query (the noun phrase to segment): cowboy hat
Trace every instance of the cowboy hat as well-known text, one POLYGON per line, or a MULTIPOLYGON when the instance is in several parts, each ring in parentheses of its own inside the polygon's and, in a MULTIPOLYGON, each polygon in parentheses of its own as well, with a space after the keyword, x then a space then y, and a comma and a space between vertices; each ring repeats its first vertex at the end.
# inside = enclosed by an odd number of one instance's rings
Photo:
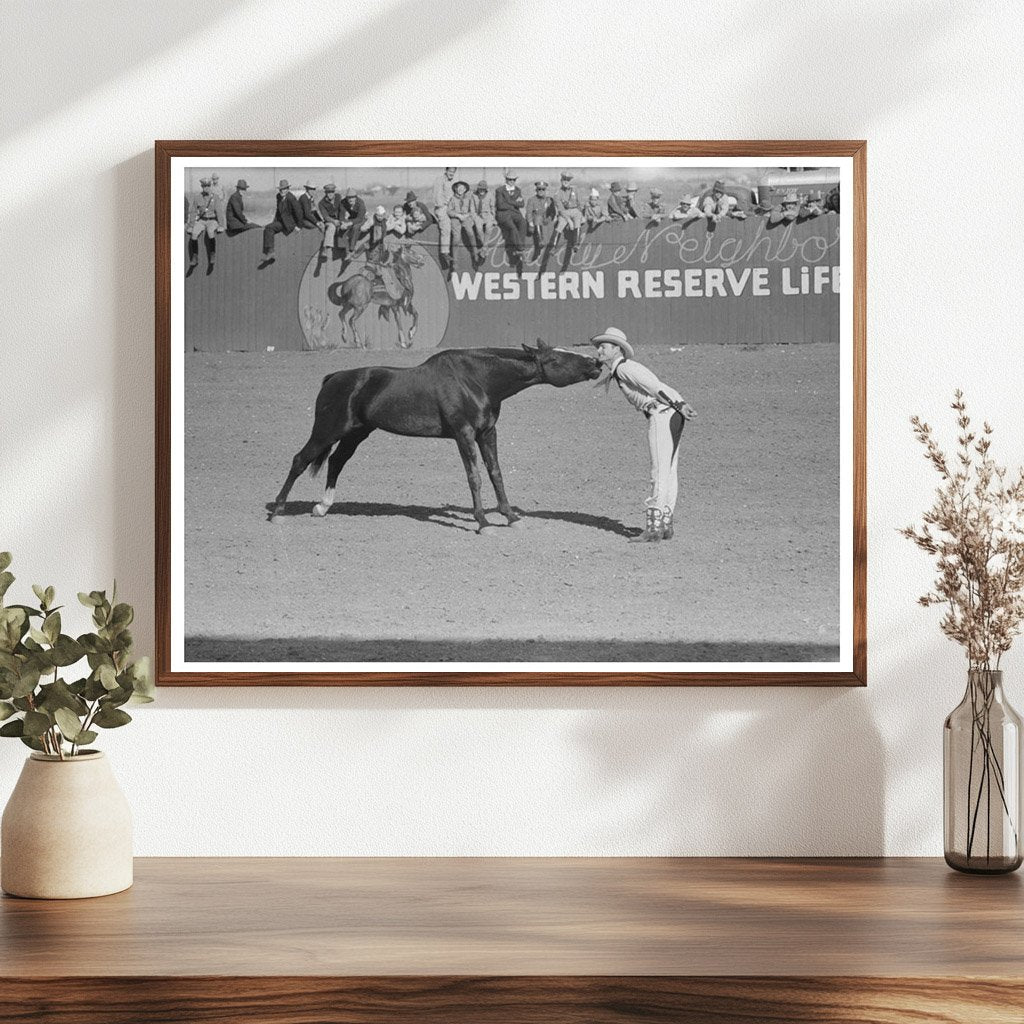
POLYGON ((236 184, 236 189, 244 190, 248 189, 248 184, 245 179, 239 179, 236 184))
POLYGON ((357 198, 358 194, 355 188, 350 187, 346 189, 345 198, 357 198))
POLYGON ((211 178, 200 178, 200 187, 211 187, 211 178))
POLYGON ((636 182, 629 182, 626 188, 626 192, 634 192, 638 191, 638 187, 636 182))
POLYGON ((504 176, 505 180, 517 180, 518 176, 514 170, 510 169, 505 169, 504 176))
POLYGON ((331 192, 336 191, 337 186, 333 182, 329 182, 324 185, 324 192, 331 192))
POLYGON ((600 198, 600 193, 597 188, 591 188, 590 192, 589 194, 590 198, 600 198))
POLYGON ((573 174, 567 171, 563 171, 560 176, 562 181, 569 181, 573 180, 574 176, 573 174))
POLYGON ((724 192, 725 186, 722 180, 716 180, 713 185, 712 190, 715 191, 720 191, 724 192))
POLYGON ((627 340, 626 335, 620 329, 613 327, 608 327, 602 332, 590 338, 590 344, 597 346, 606 342, 614 345, 618 347, 626 358, 634 358, 634 350, 627 340))
POLYGON ((488 186, 486 180, 480 180, 476 186, 476 191, 488 191, 488 186))
POLYGON ((457 180, 452 184, 453 191, 457 189, 461 186, 467 193, 470 189, 470 185, 466 181, 462 180, 457 180))
POLYGON ((798 203, 799 199, 796 192, 790 192, 785 195, 783 202, 785 203, 798 203))
POLYGON ((290 188, 289 182, 285 179, 281 179, 279 182, 278 189, 286 189, 290 188))
POLYGON ((410 190, 406 193, 405 201, 408 203, 412 202, 417 201, 417 195, 414 191, 410 190))

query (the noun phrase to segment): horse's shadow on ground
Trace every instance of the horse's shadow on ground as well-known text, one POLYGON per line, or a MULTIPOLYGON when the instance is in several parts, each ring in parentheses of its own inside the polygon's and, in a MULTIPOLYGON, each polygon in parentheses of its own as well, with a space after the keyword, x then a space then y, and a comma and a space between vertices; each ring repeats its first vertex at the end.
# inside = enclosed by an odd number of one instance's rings
MULTIPOLYGON (((335 502, 326 516, 354 516, 376 518, 406 518, 436 526, 474 533, 477 525, 470 507, 448 505, 436 506, 406 505, 391 503, 335 502)), ((520 509, 513 509, 527 521, 550 520, 586 527, 628 538, 638 535, 641 531, 627 526, 612 518, 573 511, 535 510, 527 514, 520 509)), ((316 502, 310 501, 288 501, 278 516, 285 517, 310 516, 316 502)), ((485 509, 494 526, 506 526, 505 521, 496 508, 485 509)), ((274 512, 274 502, 267 502, 266 509, 269 515, 274 512)))

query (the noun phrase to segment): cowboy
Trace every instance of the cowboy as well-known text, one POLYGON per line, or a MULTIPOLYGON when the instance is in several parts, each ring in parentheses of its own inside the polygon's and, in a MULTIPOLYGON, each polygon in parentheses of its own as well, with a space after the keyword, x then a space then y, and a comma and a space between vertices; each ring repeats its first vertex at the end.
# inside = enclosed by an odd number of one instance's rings
POLYGON ((319 228, 322 232, 324 228, 323 217, 316 203, 316 194, 317 186, 308 178, 304 186, 304 193, 299 199, 301 215, 300 227, 307 229, 319 228))
POLYGON ((257 228, 260 226, 249 221, 244 211, 244 194, 249 187, 245 179, 239 179, 236 184, 236 188, 227 201, 226 214, 226 227, 228 236, 257 228))
POLYGON ((434 220, 425 204, 417 198, 415 191, 409 190, 405 198, 404 209, 406 214, 407 228, 407 234, 411 235, 419 232, 426 228, 434 220))
POLYGON ((396 299, 402 295, 402 287, 392 265, 393 250, 388 239, 388 216, 384 205, 378 205, 367 222, 366 257, 366 270, 377 277, 391 296, 396 299))
POLYGON ((439 253, 442 270, 451 270, 452 240, 452 226, 448 209, 448 205, 454 193, 452 183, 455 177, 457 168, 453 167, 446 167, 441 175, 435 180, 433 188, 433 212, 439 228, 439 253))
POLYGON ((359 196, 356 189, 349 186, 341 203, 342 220, 335 235, 334 243, 337 248, 344 250, 341 271, 346 267, 352 253, 355 249, 366 219, 366 207, 364 202, 359 196))
POLYGON ((204 235, 208 261, 208 269, 212 270, 215 264, 216 246, 216 234, 225 231, 224 209, 220 199, 212 192, 212 179, 203 177, 200 181, 201 194, 193 197, 189 207, 188 224, 188 233, 189 269, 198 265, 198 238, 204 235))
POLYGON ((288 179, 280 179, 278 187, 274 220, 264 227, 263 240, 263 259, 259 266, 261 268, 274 261, 275 234, 289 235, 301 221, 302 217, 299 202, 291 192, 288 179))
MULTIPOLYGON (((473 229, 473 199, 470 193, 470 187, 467 182, 460 180, 452 184, 453 195, 449 200, 446 212, 450 222, 450 229, 455 237, 461 238, 470 253, 472 268, 476 269, 483 260, 477 251, 476 238, 473 229)), ((451 263, 448 268, 449 273, 452 268, 451 263)), ((452 245, 452 254, 455 246, 452 245)))
POLYGON ((494 200, 486 181, 481 179, 477 184, 472 197, 472 205, 473 209, 472 222, 473 231, 478 248, 479 260, 481 266, 484 261, 482 250, 487 238, 487 234, 496 221, 494 200))
POLYGON ((774 225, 783 222, 790 223, 796 220, 800 214, 801 206, 799 197, 795 191, 791 191, 784 196, 780 206, 772 209, 768 219, 770 224, 774 225))
POLYGON ((644 503, 646 516, 645 529, 638 536, 630 538, 630 542, 651 542, 673 539, 673 518, 678 492, 678 461, 680 440, 685 420, 695 418, 695 413, 677 391, 662 382, 653 371, 635 359, 633 349, 624 332, 613 326, 590 338, 589 344, 596 346, 598 359, 608 371, 608 380, 614 379, 627 401, 646 417, 651 465, 651 493, 644 503))
POLYGON ((626 196, 624 203, 627 219, 638 219, 640 215, 639 205, 639 201, 637 197, 638 187, 635 182, 630 182, 626 188, 626 196))
POLYGON ((402 204, 396 204, 393 207, 391 216, 387 219, 387 232, 403 238, 407 231, 407 219, 404 208, 402 204))
POLYGON ((609 220, 616 221, 625 221, 627 218, 625 203, 622 196, 622 187, 621 183, 617 181, 612 181, 610 187, 610 194, 607 205, 609 220))
POLYGON ((553 198, 557 216, 555 227, 556 234, 572 232, 572 252, 579 250, 580 234, 584 219, 583 212, 576 189, 572 186, 573 174, 567 171, 562 171, 560 178, 560 187, 553 198))
POLYGON ((650 198, 644 205, 644 216, 647 220, 647 227, 658 225, 668 212, 662 202, 663 190, 657 187, 650 189, 650 198))
POLYGON ((555 202, 547 193, 549 183, 543 179, 535 182, 535 195, 530 198, 525 209, 528 232, 533 238, 535 248, 534 257, 538 256, 553 241, 557 214, 555 202))
POLYGON ((711 190, 702 196, 700 204, 704 216, 708 218, 710 222, 718 222, 727 216, 737 219, 746 219, 747 214, 743 210, 736 196, 727 192, 724 182, 716 179, 711 190))
POLYGON ((694 220, 701 218, 703 214, 698 204, 698 197, 692 193, 686 193, 681 198, 676 208, 672 210, 670 216, 673 221, 681 221, 684 226, 694 220))
POLYGON ((321 245, 321 252, 335 246, 337 232, 342 222, 344 215, 341 196, 337 192, 337 186, 332 181, 324 185, 324 193, 318 205, 324 228, 324 234, 321 245))
POLYGON ((525 205, 525 200, 517 183, 518 176, 515 171, 508 169, 504 173, 505 184, 495 190, 495 205, 496 221, 505 239, 510 263, 515 271, 521 274, 523 270, 522 252, 526 241, 526 221, 521 210, 525 205))
POLYGON ((581 212, 587 225, 588 231, 592 231, 600 224, 611 220, 600 200, 600 191, 596 188, 591 188, 588 199, 581 212))
POLYGON ((211 175, 211 192, 222 201, 225 199, 225 190, 223 186, 220 182, 220 178, 219 173, 215 171, 211 175))

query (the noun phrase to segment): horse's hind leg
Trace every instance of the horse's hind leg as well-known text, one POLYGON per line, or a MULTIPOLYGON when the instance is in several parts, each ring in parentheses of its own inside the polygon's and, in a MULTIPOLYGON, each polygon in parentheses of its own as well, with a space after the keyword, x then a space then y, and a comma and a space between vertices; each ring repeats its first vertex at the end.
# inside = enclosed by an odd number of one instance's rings
POLYGON ((338 477, 347 462, 362 442, 373 431, 365 428, 354 429, 342 437, 328 462, 328 467, 323 498, 312 510, 312 515, 320 517, 325 516, 334 502, 335 490, 338 477))
POLYGON ((331 446, 333 441, 326 442, 314 433, 306 444, 295 456, 288 475, 275 501, 271 514, 271 519, 282 512, 289 493, 296 480, 308 468, 310 464, 322 457, 331 446))
POLYGON ((493 426, 478 433, 477 442, 497 497, 499 511, 508 521, 510 526, 521 518, 513 513, 505 491, 502 474, 498 460, 497 447, 497 428, 493 426))

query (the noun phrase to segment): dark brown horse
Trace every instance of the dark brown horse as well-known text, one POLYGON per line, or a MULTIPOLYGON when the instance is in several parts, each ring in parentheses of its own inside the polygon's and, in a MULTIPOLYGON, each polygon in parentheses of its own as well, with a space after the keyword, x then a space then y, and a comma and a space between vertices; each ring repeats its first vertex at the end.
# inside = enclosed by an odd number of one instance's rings
POLYGON ((358 348, 365 348, 365 340, 358 332, 356 321, 371 303, 378 304, 378 314, 384 321, 392 317, 397 328, 400 348, 410 348, 418 326, 418 313, 413 303, 414 289, 410 267, 422 267, 425 261, 416 251, 403 246, 396 246, 391 255, 390 262, 384 265, 393 271, 392 288, 388 288, 378 276, 375 263, 369 259, 364 266, 341 283, 340 288, 342 338, 348 343, 350 334, 358 348), (412 322, 408 333, 403 328, 401 317, 402 312, 411 317, 412 322))
POLYGON ((472 496, 474 516, 481 531, 489 526, 481 503, 481 477, 475 449, 479 448, 498 500, 498 510, 511 524, 517 520, 506 495, 498 461, 496 428, 502 401, 527 388, 541 383, 561 387, 600 377, 600 364, 591 357, 547 345, 538 338, 537 347, 446 350, 409 369, 378 366, 339 371, 325 377, 315 404, 315 420, 310 438, 294 458, 286 480, 274 504, 271 519, 281 513, 295 480, 310 466, 314 475, 326 460, 328 468, 323 500, 312 509, 315 516, 325 516, 334 500, 336 483, 340 472, 362 442, 376 429, 404 436, 451 438, 456 442, 464 464, 472 496))

